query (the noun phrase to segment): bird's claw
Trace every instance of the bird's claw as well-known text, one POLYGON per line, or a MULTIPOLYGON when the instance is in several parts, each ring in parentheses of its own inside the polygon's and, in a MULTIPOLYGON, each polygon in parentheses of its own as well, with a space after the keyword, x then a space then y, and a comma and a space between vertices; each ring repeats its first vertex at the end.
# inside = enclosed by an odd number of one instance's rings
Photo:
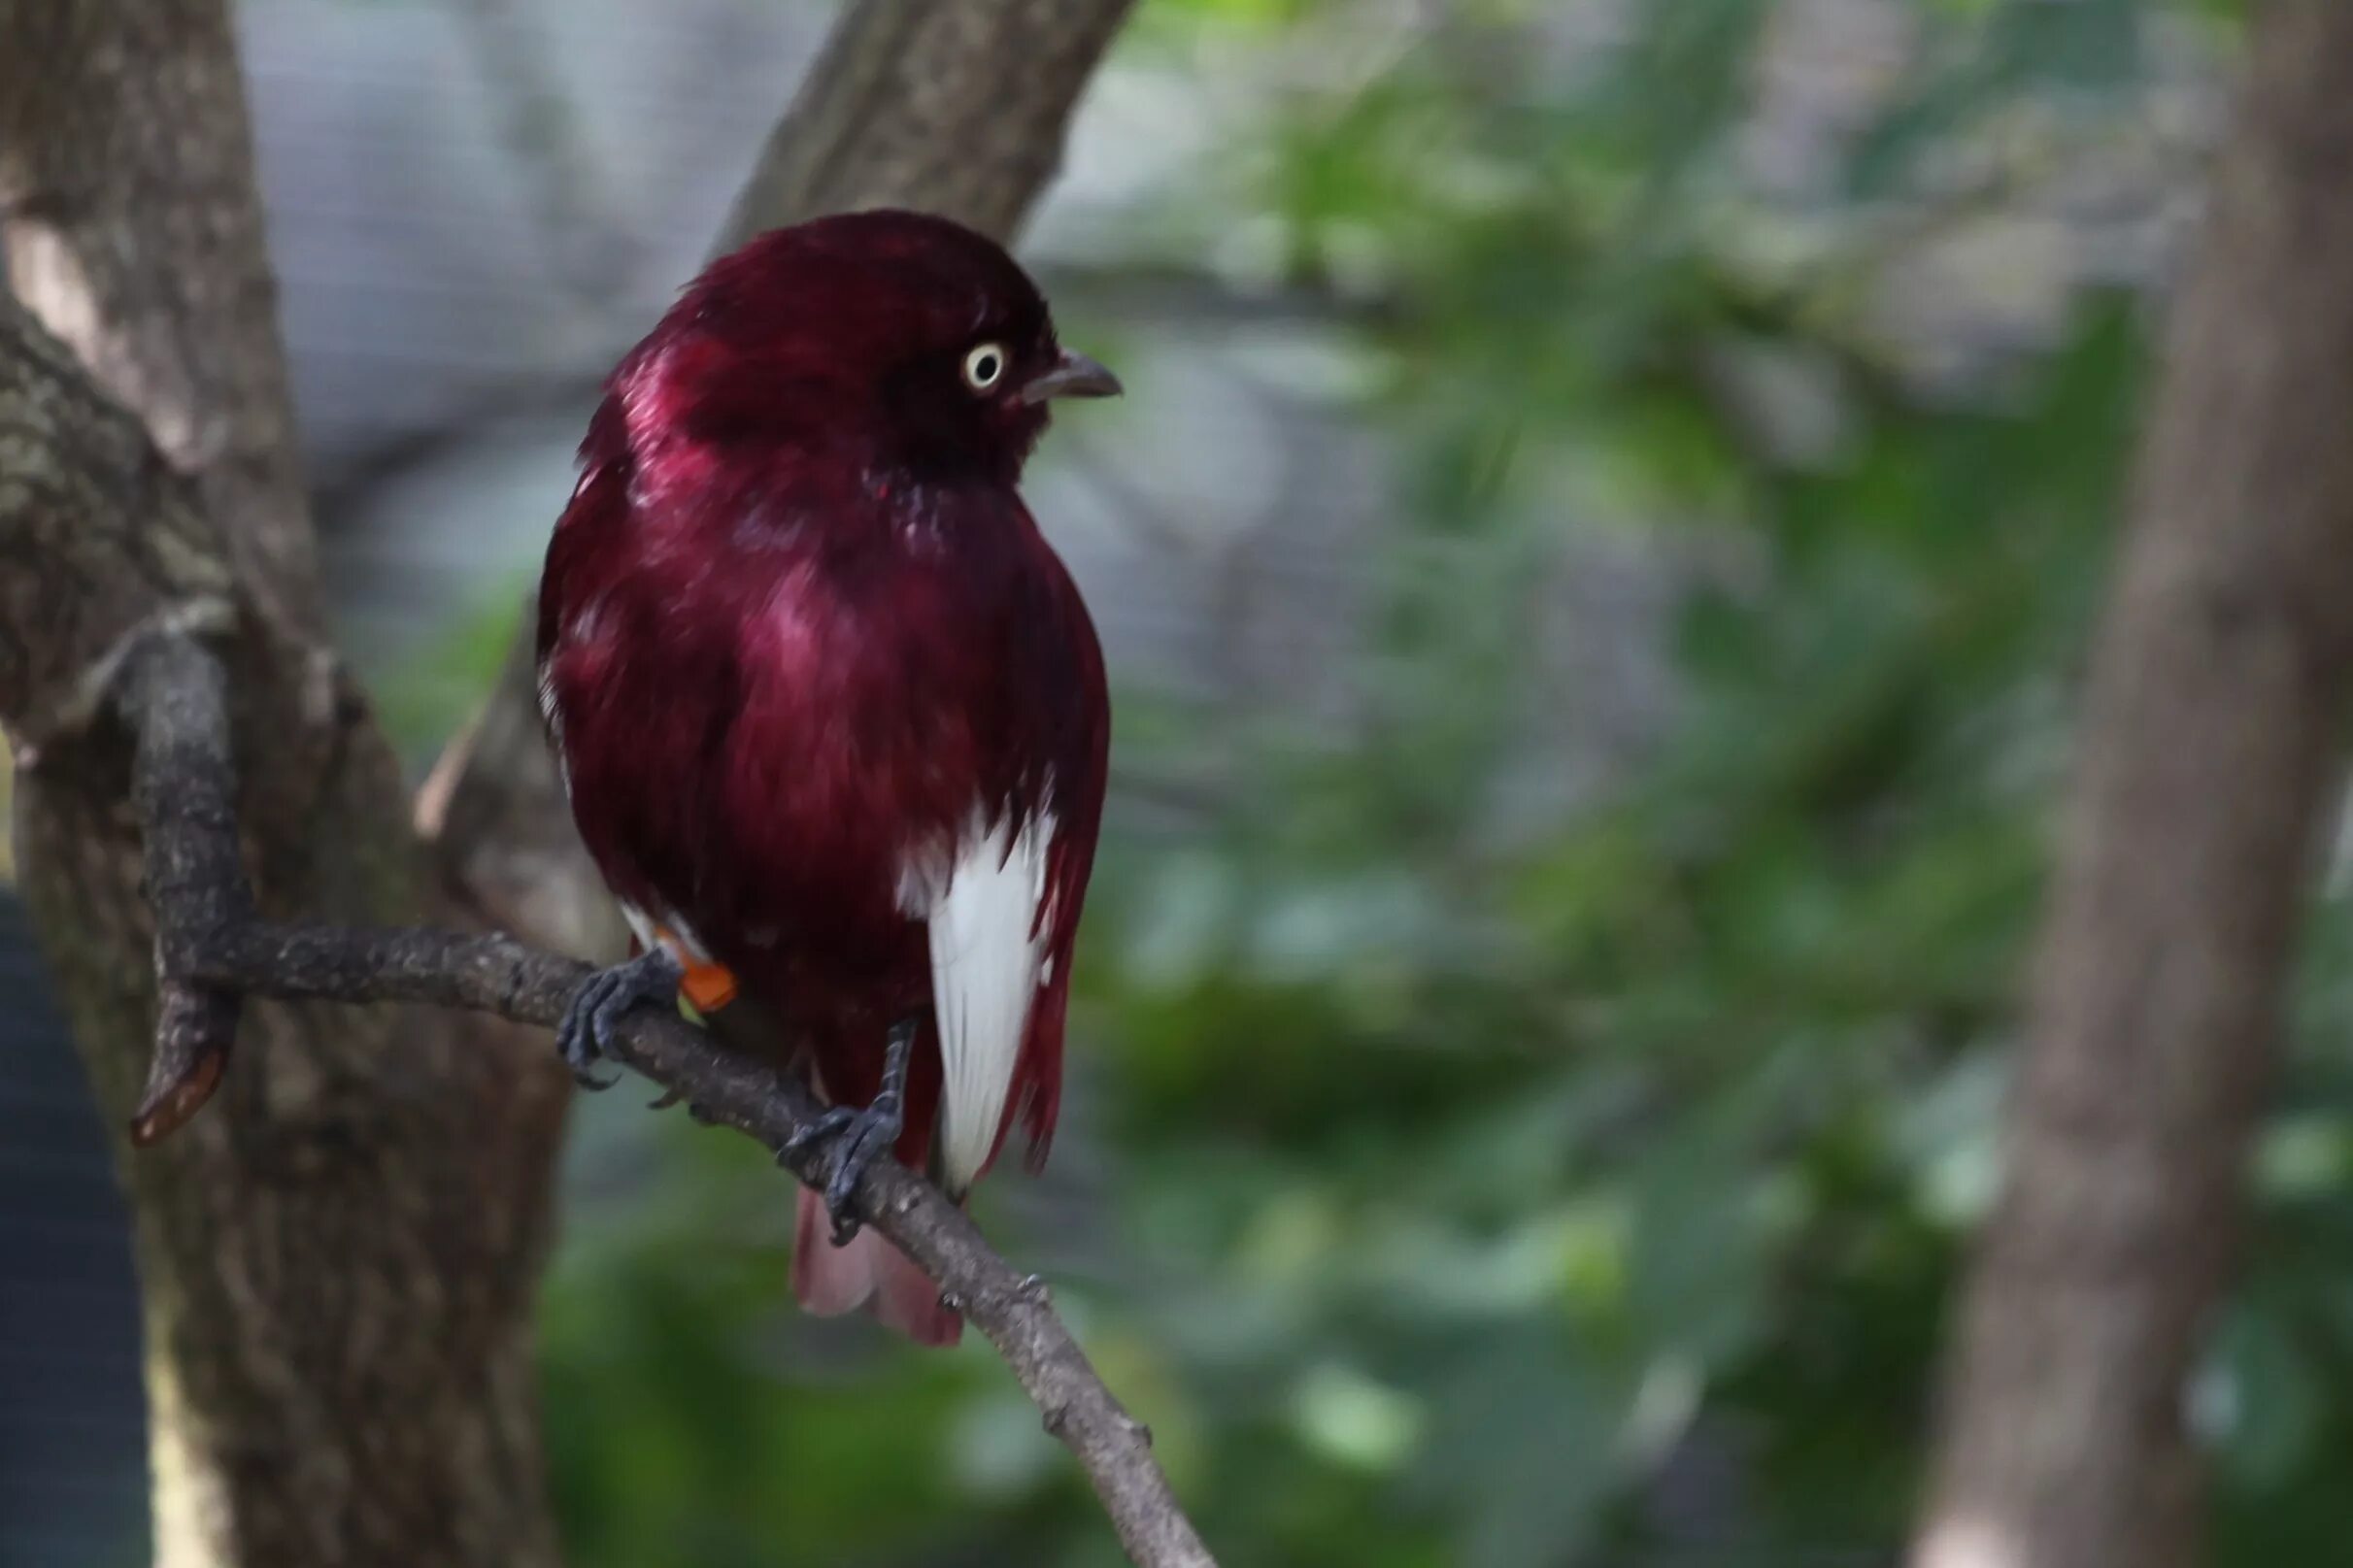
POLYGON ((828 1109, 788 1137, 780 1148, 780 1155, 790 1155, 817 1142, 834 1136, 847 1126, 857 1113, 837 1107, 828 1109))
POLYGON ((839 1248, 855 1238, 862 1224, 852 1207, 856 1186, 867 1168, 895 1145, 903 1129, 900 1094, 887 1088, 863 1111, 833 1107, 789 1137, 781 1152, 789 1156, 821 1142, 828 1146, 821 1161, 826 1167, 822 1195, 832 1221, 832 1241, 839 1248))
POLYGON ((655 947, 633 958, 594 973, 576 990, 556 1030, 558 1053, 583 1088, 603 1091, 619 1080, 596 1076, 593 1065, 608 1054, 620 1018, 640 1003, 673 1003, 683 971, 665 948, 655 947))

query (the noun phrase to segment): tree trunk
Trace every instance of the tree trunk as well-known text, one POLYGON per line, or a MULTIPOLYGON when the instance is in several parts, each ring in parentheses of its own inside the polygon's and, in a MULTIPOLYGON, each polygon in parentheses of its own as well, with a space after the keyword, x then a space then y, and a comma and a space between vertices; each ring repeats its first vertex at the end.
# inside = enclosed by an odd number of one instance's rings
POLYGON ((303 489, 238 65, 216 0, 144 0, 92 6, 69 0, 0 0, 0 218, 10 282, 18 297, 73 347, 102 386, 140 415, 173 465, 199 477, 210 511, 227 524, 241 576, 278 616, 316 636, 320 624, 314 544, 303 489))
POLYGON ((2009 1109, 2007 1175, 1962 1306, 1932 1502, 1916 1546, 1921 1568, 2183 1568, 2202 1559, 2202 1472, 2185 1429, 2185 1389, 2242 1232, 2244 1156, 2276 1056, 2283 984, 2334 799, 2353 644, 2353 211, 2342 185, 2353 159, 2353 9, 2332 0, 2284 0, 2259 12, 2250 76, 2170 328, 2169 352, 2145 443, 2122 568, 2095 651, 2063 851, 2038 958, 2021 1076, 2009 1109))
MULTIPOLYGON (((14 813, 22 887, 105 1110, 120 1127, 137 1100, 153 1032, 152 940, 114 748, 71 734, 109 638, 186 605, 191 573, 234 607, 249 849, 265 905, 362 921, 411 919, 428 912, 399 771, 364 702, 318 638, 322 619, 233 39, 222 0, 11 0, 0 12, 0 227, 16 290, 138 422, 64 386, 61 365, 36 363, 18 317, 12 431, 9 544, 41 556, 14 562, 8 631, 41 680, 10 717, 23 762, 14 813)), ((118 1151, 134 1209, 146 1328, 157 1561, 162 1567, 555 1562, 543 1491, 527 1324, 566 1090, 554 1065, 487 1025, 417 1012, 254 1006, 241 1029, 239 1069, 207 1114, 157 1149, 118 1151)))
MULTIPOLYGON (((122 737, 87 720, 126 638, 154 623, 215 626, 227 642, 249 857, 263 913, 365 924, 452 917, 447 896, 550 943, 592 951, 613 927, 605 899, 574 845, 523 682, 513 680, 428 793, 442 862, 420 855, 391 754, 366 705, 327 648, 226 0, 0 0, 0 241, 18 298, 73 353, 0 296, 0 714, 17 756, 15 824, 23 888, 102 1102, 119 1126, 135 1103, 154 1030, 153 939, 126 801, 122 737)), ((531 1568, 556 1560, 542 1481, 528 1329, 567 1087, 543 1041, 432 1013, 255 1004, 246 1013, 236 1064, 212 1106, 159 1147, 117 1151, 137 1217, 160 1568, 285 1568, 418 1563, 531 1568)), ((1130 0, 866 0, 853 7, 738 212, 755 224, 854 200, 899 200, 1008 228, 1053 170, 1070 107, 1130 0)))

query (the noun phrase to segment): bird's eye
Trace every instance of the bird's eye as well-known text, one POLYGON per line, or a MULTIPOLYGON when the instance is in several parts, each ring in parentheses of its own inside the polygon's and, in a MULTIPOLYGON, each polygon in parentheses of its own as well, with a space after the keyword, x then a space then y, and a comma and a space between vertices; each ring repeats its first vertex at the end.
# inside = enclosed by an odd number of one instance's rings
POLYGON ((975 392, 985 392, 1000 381, 1006 369, 1007 355, 1002 347, 994 343, 984 343, 971 349, 963 360, 962 375, 967 385, 975 392))

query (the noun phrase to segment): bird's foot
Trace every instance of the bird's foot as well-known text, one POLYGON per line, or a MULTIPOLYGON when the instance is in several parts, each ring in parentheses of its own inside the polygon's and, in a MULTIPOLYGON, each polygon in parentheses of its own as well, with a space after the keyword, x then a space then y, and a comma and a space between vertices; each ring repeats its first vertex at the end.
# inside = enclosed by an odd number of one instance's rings
POLYGON ((593 973, 575 992, 556 1030, 557 1051, 581 1086, 601 1091, 619 1080, 599 1078, 592 1069, 608 1052, 619 1018, 635 1005, 653 1003, 674 1006, 683 969, 666 949, 657 946, 633 958, 593 973))
POLYGON ((893 1148, 903 1130, 904 1096, 909 1059, 917 1026, 910 1020, 893 1027, 888 1039, 882 1086, 865 1110, 833 1107, 787 1140, 779 1154, 787 1157, 822 1141, 826 1147, 823 1158, 828 1170, 821 1192, 832 1221, 832 1241, 839 1248, 856 1237, 861 1222, 850 1207, 857 1183, 874 1160, 893 1148))
POLYGON ((891 1150, 904 1129, 899 1098, 886 1091, 861 1112, 836 1106, 790 1139, 784 1149, 788 1155, 822 1140, 827 1147, 824 1156, 829 1168, 821 1192, 832 1220, 833 1245, 843 1246, 856 1237, 861 1222, 849 1207, 857 1182, 875 1159, 891 1150))

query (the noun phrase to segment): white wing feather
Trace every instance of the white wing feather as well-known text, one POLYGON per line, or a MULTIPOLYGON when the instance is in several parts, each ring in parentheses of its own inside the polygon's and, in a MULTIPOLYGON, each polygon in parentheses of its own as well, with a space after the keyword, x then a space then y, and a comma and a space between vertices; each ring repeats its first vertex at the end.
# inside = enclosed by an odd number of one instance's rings
POLYGON ((1045 924, 1040 916, 1055 817, 1044 812, 1031 818, 987 826, 976 818, 955 848, 953 860, 936 852, 910 862, 902 875, 900 900, 911 916, 926 917, 935 1010, 944 1074, 938 1159, 948 1190, 960 1194, 977 1176, 995 1145, 1046 955, 1045 924))

